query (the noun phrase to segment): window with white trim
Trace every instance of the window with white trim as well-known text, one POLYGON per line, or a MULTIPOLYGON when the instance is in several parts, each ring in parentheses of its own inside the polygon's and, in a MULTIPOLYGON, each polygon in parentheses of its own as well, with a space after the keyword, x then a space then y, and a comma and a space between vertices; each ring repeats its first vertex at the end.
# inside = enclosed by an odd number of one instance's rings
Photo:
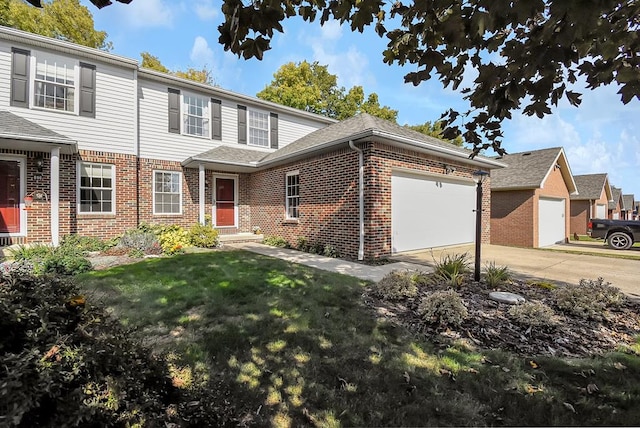
POLYGON ((91 163, 80 163, 79 168, 79 195, 78 208, 80 213, 107 213, 111 214, 115 213, 115 165, 91 163))
POLYGON ((183 94, 183 134, 192 135, 205 137, 209 137, 209 113, 208 98, 187 94, 183 94))
POLYGON ((299 217, 300 191, 299 178, 299 171, 295 171, 286 174, 286 219, 298 219, 299 217))
POLYGON ((153 171, 153 198, 154 214, 181 214, 181 201, 182 200, 181 187, 182 173, 175 171, 153 171))
POLYGON ((248 144, 263 147, 269 147, 269 113, 252 110, 248 112, 249 117, 248 124, 248 144))
POLYGON ((48 109, 58 110, 70 112, 75 112, 76 74, 76 62, 68 59, 40 54, 35 59, 35 67, 33 97, 33 106, 48 109))

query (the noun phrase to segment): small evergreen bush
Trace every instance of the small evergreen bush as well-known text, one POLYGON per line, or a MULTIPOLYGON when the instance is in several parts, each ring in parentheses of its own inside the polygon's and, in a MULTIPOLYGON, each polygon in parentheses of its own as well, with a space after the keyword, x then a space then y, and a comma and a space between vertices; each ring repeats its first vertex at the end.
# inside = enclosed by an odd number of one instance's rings
POLYGON ((428 323, 433 324, 437 324, 442 327, 451 325, 456 326, 460 326, 468 316, 468 312, 460 295, 454 290, 448 290, 436 291, 422 299, 418 309, 419 315, 428 323))
POLYGON ((218 246, 219 242, 219 232, 210 225, 204 225, 197 223, 192 226, 189 230, 189 237, 190 243, 194 246, 202 248, 214 248, 218 246))
POLYGON ((374 294, 384 299, 393 301, 416 297, 418 292, 418 288, 416 282, 416 274, 406 271, 393 271, 384 277, 377 283, 372 286, 372 290, 374 294))
POLYGON ((603 277, 596 280, 581 279, 577 286, 564 286, 553 290, 556 305, 562 310, 573 315, 589 319, 599 320, 603 319, 608 308, 621 305, 626 299, 623 293, 608 282, 604 282, 603 277))
POLYGON ((145 254, 158 254, 162 252, 158 238, 154 232, 137 229, 126 231, 120 240, 119 245, 121 247, 127 248, 127 252, 131 250, 138 250, 145 254))
POLYGON ((266 236, 268 237, 264 237, 262 242, 263 244, 275 247, 285 248, 289 248, 290 246, 289 242, 284 238, 276 236, 266 236))
POLYGON ((508 312, 515 322, 526 327, 545 327, 555 326, 558 322, 555 313, 551 307, 541 302, 525 302, 521 304, 511 306, 508 312))

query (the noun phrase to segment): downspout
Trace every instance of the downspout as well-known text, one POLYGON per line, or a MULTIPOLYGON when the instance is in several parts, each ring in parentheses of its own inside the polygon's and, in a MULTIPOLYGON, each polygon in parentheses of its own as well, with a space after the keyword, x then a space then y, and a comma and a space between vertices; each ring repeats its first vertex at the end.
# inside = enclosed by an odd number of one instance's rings
POLYGON ((356 147, 351 139, 349 143, 350 148, 358 152, 359 162, 359 232, 359 239, 358 260, 364 260, 364 240, 365 236, 364 213, 364 157, 363 150, 356 147))

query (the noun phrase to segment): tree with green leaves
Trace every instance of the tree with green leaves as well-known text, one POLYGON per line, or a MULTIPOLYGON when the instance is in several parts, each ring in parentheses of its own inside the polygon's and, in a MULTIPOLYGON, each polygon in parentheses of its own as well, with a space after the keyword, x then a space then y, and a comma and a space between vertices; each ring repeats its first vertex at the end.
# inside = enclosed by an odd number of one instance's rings
POLYGON ((282 65, 274 75, 273 81, 257 94, 259 98, 307 111, 342 120, 353 116, 359 113, 366 113, 392 121, 396 120, 398 112, 387 106, 380 106, 377 94, 372 93, 365 99, 364 89, 360 86, 354 86, 348 91, 337 85, 337 76, 328 72, 328 66, 313 62, 303 61, 299 63, 290 62, 282 65))
POLYGON ((184 71, 177 70, 175 71, 170 70, 162 64, 159 58, 147 52, 143 52, 140 54, 142 58, 141 67, 157 71, 162 73, 166 73, 174 75, 178 77, 209 85, 214 85, 214 82, 211 70, 204 66, 201 70, 190 68, 184 71))
POLYGON ((95 30, 92 13, 77 0, 56 0, 43 3, 41 9, 34 8, 20 0, 0 0, 0 25, 6 26, 53 38, 59 39, 94 48, 105 50, 111 50, 112 46, 107 40, 107 32, 95 30))
POLYGON ((444 137, 444 129, 442 121, 438 121, 432 122, 428 121, 423 124, 417 125, 404 125, 411 129, 429 136, 443 140, 460 147, 463 146, 464 142, 461 136, 457 136, 453 139, 448 139, 444 137))

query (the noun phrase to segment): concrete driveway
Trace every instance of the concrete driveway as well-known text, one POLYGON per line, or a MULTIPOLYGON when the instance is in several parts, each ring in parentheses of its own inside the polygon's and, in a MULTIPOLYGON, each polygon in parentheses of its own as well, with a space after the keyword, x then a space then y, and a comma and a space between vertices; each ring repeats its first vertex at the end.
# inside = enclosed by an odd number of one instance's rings
MULTIPOLYGON (((640 260, 631 260, 611 257, 611 255, 619 255, 624 254, 640 256, 640 248, 635 248, 625 251, 611 250, 596 242, 575 244, 557 245, 550 248, 563 251, 550 251, 543 249, 533 249, 509 247, 485 244, 481 247, 481 259, 483 267, 486 263, 493 262, 498 266, 508 266, 518 278, 546 280, 571 284, 577 284, 581 278, 594 279, 601 277, 620 289, 631 297, 640 298, 640 260), (581 254, 587 251, 591 254, 581 254), (608 257, 604 256, 611 252, 608 257), (582 252, 577 254, 571 252, 582 252)), ((473 244, 469 245, 439 249, 415 251, 393 256, 393 260, 422 264, 433 266, 443 255, 467 253, 472 264, 475 256, 473 244)))

